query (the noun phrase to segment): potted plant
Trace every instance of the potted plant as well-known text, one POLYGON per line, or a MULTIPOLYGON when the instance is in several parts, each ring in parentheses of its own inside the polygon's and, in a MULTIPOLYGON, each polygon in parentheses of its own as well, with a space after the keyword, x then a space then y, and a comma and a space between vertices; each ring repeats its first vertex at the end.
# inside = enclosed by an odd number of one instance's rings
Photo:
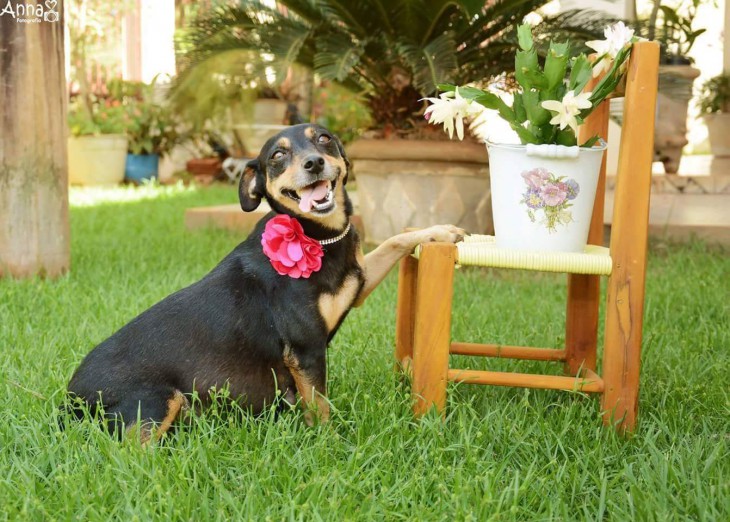
POLYGON ((717 157, 723 157, 730 156, 730 75, 719 75, 708 80, 703 84, 699 97, 699 108, 704 117, 708 130, 710 145, 712 154, 717 157))
MULTIPOLYGON (((485 150, 475 139, 449 143, 423 120, 424 98, 433 94, 439 82, 492 77, 510 68, 511 54, 518 46, 513 36, 517 22, 547 2, 543 0, 507 0, 486 3, 463 0, 450 2, 421 2, 416 9, 410 0, 393 0, 386 5, 380 2, 321 3, 281 0, 276 8, 268 8, 257 2, 243 2, 237 7, 224 6, 198 21, 188 38, 188 60, 194 68, 231 50, 260 51, 263 63, 249 66, 251 77, 262 83, 262 70, 275 74, 274 83, 282 81, 289 67, 296 64, 311 68, 321 79, 332 81, 360 94, 372 117, 372 128, 347 149, 357 181, 359 210, 363 219, 366 241, 379 242, 409 226, 424 226, 447 221, 477 232, 487 232, 491 227, 489 172, 485 150)), ((591 26, 576 14, 561 16, 564 31, 582 39, 591 26)), ((544 24, 544 31, 553 30, 556 25, 544 24)))
POLYGON ((589 59, 584 53, 571 60, 569 44, 550 42, 548 54, 541 65, 529 25, 520 25, 517 32, 520 48, 515 57, 515 78, 518 84, 510 105, 494 92, 472 87, 440 86, 446 92, 438 98, 432 98, 426 113, 433 124, 443 124, 450 133, 455 126, 460 139, 463 133, 464 119, 477 112, 480 106, 496 111, 509 125, 519 139, 520 145, 488 141, 490 162, 495 232, 497 246, 527 250, 581 252, 586 246, 600 168, 606 145, 596 135, 583 143, 577 143, 578 126, 620 83, 634 40, 634 31, 620 22, 605 30, 606 40, 586 43, 597 51, 589 59), (591 78, 602 75, 590 93, 584 91, 591 78))
POLYGON ((68 11, 65 17, 68 40, 69 78, 68 90, 71 94, 68 117, 69 128, 68 151, 69 182, 73 184, 115 184, 123 181, 127 142, 125 133, 126 123, 126 114, 120 103, 108 97, 106 77, 111 64, 106 58, 114 53, 107 52, 116 45, 121 35, 121 28, 108 25, 107 20, 123 16, 126 7, 99 0, 70 0, 65 3, 68 11))
POLYGON ((660 66, 657 116, 655 130, 655 147, 658 159, 664 164, 665 172, 672 174, 678 171, 683 148, 689 142, 686 138, 686 124, 689 101, 692 95, 694 81, 701 72, 692 66, 693 62, 689 54, 698 36, 705 32, 705 28, 694 28, 694 21, 702 0, 681 0, 675 8, 662 4, 662 0, 653 0, 652 10, 647 20, 639 21, 636 29, 640 35, 660 43, 660 66))
POLYGON ((125 178, 135 184, 158 178, 159 161, 162 156, 170 153, 175 146, 183 142, 186 136, 181 120, 169 106, 155 101, 156 78, 151 84, 117 80, 108 83, 111 97, 121 104, 126 113, 128 148, 125 169, 125 178))
POLYGON ((283 129, 285 125, 289 101, 287 89, 271 87, 265 77, 255 81, 242 72, 258 60, 257 53, 241 50, 211 57, 203 61, 190 62, 186 53, 179 56, 180 74, 173 79, 168 95, 171 106, 192 125, 194 132, 201 134, 211 131, 232 136, 233 147, 242 155, 255 155, 266 140, 283 129))
POLYGON ((69 184, 100 185, 117 184, 123 181, 128 142, 125 130, 127 123, 127 115, 120 103, 90 96, 84 101, 77 97, 69 103, 68 120, 70 133, 68 146, 69 184))

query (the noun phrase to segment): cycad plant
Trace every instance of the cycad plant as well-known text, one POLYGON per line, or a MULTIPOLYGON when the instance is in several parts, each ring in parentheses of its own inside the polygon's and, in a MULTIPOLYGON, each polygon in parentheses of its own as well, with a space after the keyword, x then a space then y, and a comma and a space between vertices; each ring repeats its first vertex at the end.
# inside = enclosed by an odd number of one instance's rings
MULTIPOLYGON (((225 5, 217 7, 195 22, 185 38, 182 56, 183 73, 224 54, 256 51, 262 59, 250 63, 243 72, 259 85, 265 78, 282 81, 289 67, 296 63, 312 68, 321 79, 333 81, 362 94, 371 112, 375 126, 402 134, 422 126, 423 98, 435 93, 440 82, 460 83, 493 77, 511 69, 514 54, 518 47, 516 28, 528 14, 545 4, 547 0, 331 0, 279 0, 274 8, 255 0, 242 0, 237 6, 225 5)), ((603 21, 596 23, 595 15, 574 13, 545 24, 536 38, 560 24, 561 33, 573 35, 578 43, 599 35, 593 28, 602 25, 603 21)))

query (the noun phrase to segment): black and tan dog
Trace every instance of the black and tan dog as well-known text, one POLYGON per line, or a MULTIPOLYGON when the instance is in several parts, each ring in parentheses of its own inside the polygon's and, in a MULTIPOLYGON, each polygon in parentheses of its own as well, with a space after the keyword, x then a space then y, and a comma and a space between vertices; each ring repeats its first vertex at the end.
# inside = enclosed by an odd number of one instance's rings
POLYGON ((159 437, 188 406, 188 397, 196 391, 203 404, 210 399, 210 390, 227 386, 231 396, 255 414, 276 400, 277 392, 293 405, 299 392, 308 424, 327 420, 330 411, 326 396, 326 348, 351 307, 361 304, 399 259, 420 243, 432 241, 458 242, 464 231, 447 225, 397 235, 363 257, 356 231, 348 224, 353 209, 345 189, 349 165, 340 141, 321 126, 304 124, 290 127, 266 142, 257 159, 248 163, 240 182, 239 195, 242 209, 252 212, 264 197, 274 211, 261 220, 247 239, 199 282, 172 294, 131 321, 89 353, 74 374, 68 387, 70 396, 87 403, 92 412, 102 406, 111 429, 116 431, 124 422, 128 430, 139 418, 141 438, 159 437), (262 249, 262 237, 267 221, 282 213, 297 218, 307 236, 322 244, 321 268, 304 279, 280 275, 262 249))

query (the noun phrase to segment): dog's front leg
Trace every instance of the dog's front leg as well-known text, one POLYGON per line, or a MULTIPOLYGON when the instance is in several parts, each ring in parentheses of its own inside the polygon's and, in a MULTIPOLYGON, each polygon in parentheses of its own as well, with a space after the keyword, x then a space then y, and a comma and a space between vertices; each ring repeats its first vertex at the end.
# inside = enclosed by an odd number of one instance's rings
POLYGON ((284 362, 293 377, 298 392, 301 398, 304 411, 305 422, 312 427, 316 422, 325 423, 329 420, 330 406, 326 396, 326 345, 320 350, 301 350, 287 345, 284 350, 284 362))
POLYGON ((416 246, 422 243, 433 242, 449 242, 454 243, 460 241, 466 233, 463 229, 450 225, 437 225, 429 228, 402 233, 392 237, 384 242, 364 257, 365 283, 353 306, 360 306, 369 295, 385 277, 392 268, 401 258, 412 253, 416 246))

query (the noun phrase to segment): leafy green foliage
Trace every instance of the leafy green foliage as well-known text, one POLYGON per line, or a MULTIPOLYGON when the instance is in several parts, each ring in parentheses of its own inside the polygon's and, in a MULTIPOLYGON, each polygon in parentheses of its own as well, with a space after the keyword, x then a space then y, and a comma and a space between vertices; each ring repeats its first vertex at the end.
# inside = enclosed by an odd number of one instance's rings
POLYGON ((558 86, 562 84, 565 78, 569 59, 569 44, 566 42, 558 44, 551 41, 549 50, 545 59, 544 74, 547 83, 545 87, 546 90, 555 90, 558 86))
POLYGON ((155 101, 155 81, 151 84, 113 79, 107 83, 108 93, 103 97, 93 95, 76 97, 71 100, 68 113, 68 123, 71 134, 75 136, 106 134, 125 134, 128 139, 129 152, 135 154, 153 154, 164 155, 170 152, 176 145, 183 143, 192 137, 192 131, 179 114, 167 103, 155 101))
MULTIPOLYGON (((572 91, 577 97, 592 77, 593 64, 583 53, 570 60, 570 44, 550 41, 547 53, 541 66, 529 24, 518 26, 517 33, 521 48, 515 52, 515 77, 519 88, 514 94, 512 107, 507 106, 496 94, 473 87, 459 87, 459 93, 464 98, 480 104, 489 109, 498 110, 500 115, 517 134, 523 144, 554 144, 574 146, 578 143, 574 129, 569 126, 561 129, 558 123, 552 123, 554 114, 542 106, 545 101, 561 101, 572 91)), ((615 90, 623 77, 625 66, 631 52, 631 45, 627 44, 615 57, 607 73, 599 80, 588 99, 592 106, 581 110, 576 109, 571 125, 576 126, 582 124, 585 118, 610 94, 615 90)), ((456 87, 446 84, 438 87, 448 92, 453 91, 456 87)), ((591 146, 596 142, 591 138, 582 145, 591 146)))
POLYGON ((253 105, 258 95, 256 87, 251 84, 244 72, 254 70, 256 62, 255 53, 248 51, 231 51, 210 58, 197 66, 174 78, 167 99, 174 111, 190 124, 195 131, 201 134, 208 130, 218 133, 233 132, 231 126, 234 121, 250 119, 251 115, 246 113, 246 109, 253 113, 253 105))
POLYGON ((596 135, 590 138, 584 142, 581 146, 581 147, 585 147, 589 148, 595 145, 600 139, 600 137, 596 135))
POLYGON ((130 82, 117 79, 109 82, 110 100, 124 110, 126 114, 126 126, 125 130, 129 144, 129 152, 133 154, 157 154, 163 156, 171 152, 174 147, 185 142, 191 136, 191 132, 183 122, 180 116, 168 104, 155 101, 155 80, 150 85, 142 82, 130 82))
POLYGON ((719 75, 708 80, 702 85, 698 101, 701 113, 708 114, 721 112, 726 113, 730 112, 730 76, 726 75, 719 75))
POLYGON ((578 92, 582 92, 582 91, 590 80, 592 76, 592 65, 588 59, 583 53, 574 59, 572 63, 570 75, 568 83, 568 89, 578 92))
POLYGON ((693 61, 688 55, 694 45, 697 37, 706 32, 705 28, 694 28, 698 8, 707 0, 681 0, 672 6, 662 5, 662 0, 654 0, 654 8, 650 16, 635 23, 636 30, 641 36, 659 42, 661 46, 660 57, 663 63, 672 64, 689 64, 693 61))
MULTIPOLYGON (((629 59, 631 52, 631 47, 627 47, 618 52, 611 68, 599 81, 593 89, 590 99, 594 108, 609 95, 614 91, 623 78, 623 74, 622 65, 629 59)), ((581 117, 585 118, 591 111, 581 113, 581 117)))
POLYGON ((532 31, 530 25, 521 25, 517 27, 518 40, 519 44, 522 51, 529 51, 533 49, 533 44, 532 31))
MULTIPOLYGON (((237 203, 236 188, 145 187, 110 189, 71 189, 72 270, 63 279, 0 280, 0 345, 6 348, 0 361, 0 495, 4 520, 109 521, 417 520, 427 522, 449 520, 679 520, 720 521, 730 519, 730 448, 728 415, 730 324, 726 321, 730 251, 699 242, 680 244, 653 241, 648 260, 638 428, 634 436, 623 440, 600 424, 600 400, 580 393, 450 384, 446 420, 432 414, 417 422, 411 415, 409 385, 392 372, 397 269, 343 323, 329 350, 329 393, 334 412, 329 426, 306 428, 299 410, 254 419, 221 403, 181 425, 164 443, 144 450, 131 441, 119 444, 89 422, 70 424, 64 432, 57 428, 57 408, 73 370, 91 348, 161 298, 201 278, 241 241, 244 235, 216 229, 189 232, 182 225, 186 207, 237 203)), ((565 275, 463 268, 455 276, 455 300, 452 329, 455 341, 564 347, 565 275)), ((561 364, 452 356, 453 367, 561 374, 561 364)))
POLYGON ((438 83, 446 78, 452 78, 458 69, 458 61, 454 51, 457 45, 452 33, 447 32, 437 37, 423 47, 405 43, 400 46, 400 53, 404 61, 412 72, 414 84, 428 90, 433 91, 438 83))
POLYGON ((317 54, 315 54, 313 61, 314 68, 322 79, 327 80, 334 80, 340 82, 345 81, 351 73, 354 67, 360 60, 365 50, 363 45, 358 43, 354 44, 342 34, 332 34, 319 39, 316 41, 317 54))
POLYGON ((313 96, 315 105, 314 116, 316 121, 334 133, 346 144, 358 137, 362 129, 368 127, 371 123, 369 112, 360 96, 338 85, 327 82, 323 82, 315 87, 313 96))
POLYGON ((667 52, 676 55, 687 56, 698 36, 706 32, 706 28, 693 29, 693 23, 697 7, 699 6, 699 0, 694 1, 694 9, 686 16, 682 16, 674 9, 670 7, 662 5, 659 8, 664 17, 663 32, 664 36, 662 41, 667 48, 667 52))
MULTIPOLYGON (((258 61, 238 73, 252 83, 262 85, 267 83, 266 70, 275 72, 275 83, 283 81, 287 68, 296 63, 312 68, 321 78, 334 81, 362 95, 371 112, 375 126, 405 131, 422 124, 422 98, 435 94, 437 83, 448 82, 462 83, 475 79, 487 79, 511 69, 514 52, 520 47, 513 35, 518 24, 527 14, 545 4, 548 0, 502 0, 487 3, 476 0, 350 0, 282 0, 277 3, 284 9, 273 9, 255 0, 242 0, 238 6, 221 5, 198 19, 179 44, 182 78, 220 56, 232 52, 260 53, 258 61)), ((580 41, 596 35, 582 30, 575 38, 580 41)))
MULTIPOLYGON (((531 45, 526 49, 517 51, 515 55, 514 69, 517 82, 524 87, 528 89, 532 87, 534 77, 529 76, 529 72, 538 73, 538 59, 537 50, 531 45)), ((530 26, 521 26, 525 28, 530 26)))
POLYGON ((108 100, 92 95, 86 98, 90 102, 90 106, 79 98, 72 99, 69 104, 67 119, 70 132, 74 136, 83 136, 105 134, 125 134, 129 123, 129 116, 123 107, 108 100))

